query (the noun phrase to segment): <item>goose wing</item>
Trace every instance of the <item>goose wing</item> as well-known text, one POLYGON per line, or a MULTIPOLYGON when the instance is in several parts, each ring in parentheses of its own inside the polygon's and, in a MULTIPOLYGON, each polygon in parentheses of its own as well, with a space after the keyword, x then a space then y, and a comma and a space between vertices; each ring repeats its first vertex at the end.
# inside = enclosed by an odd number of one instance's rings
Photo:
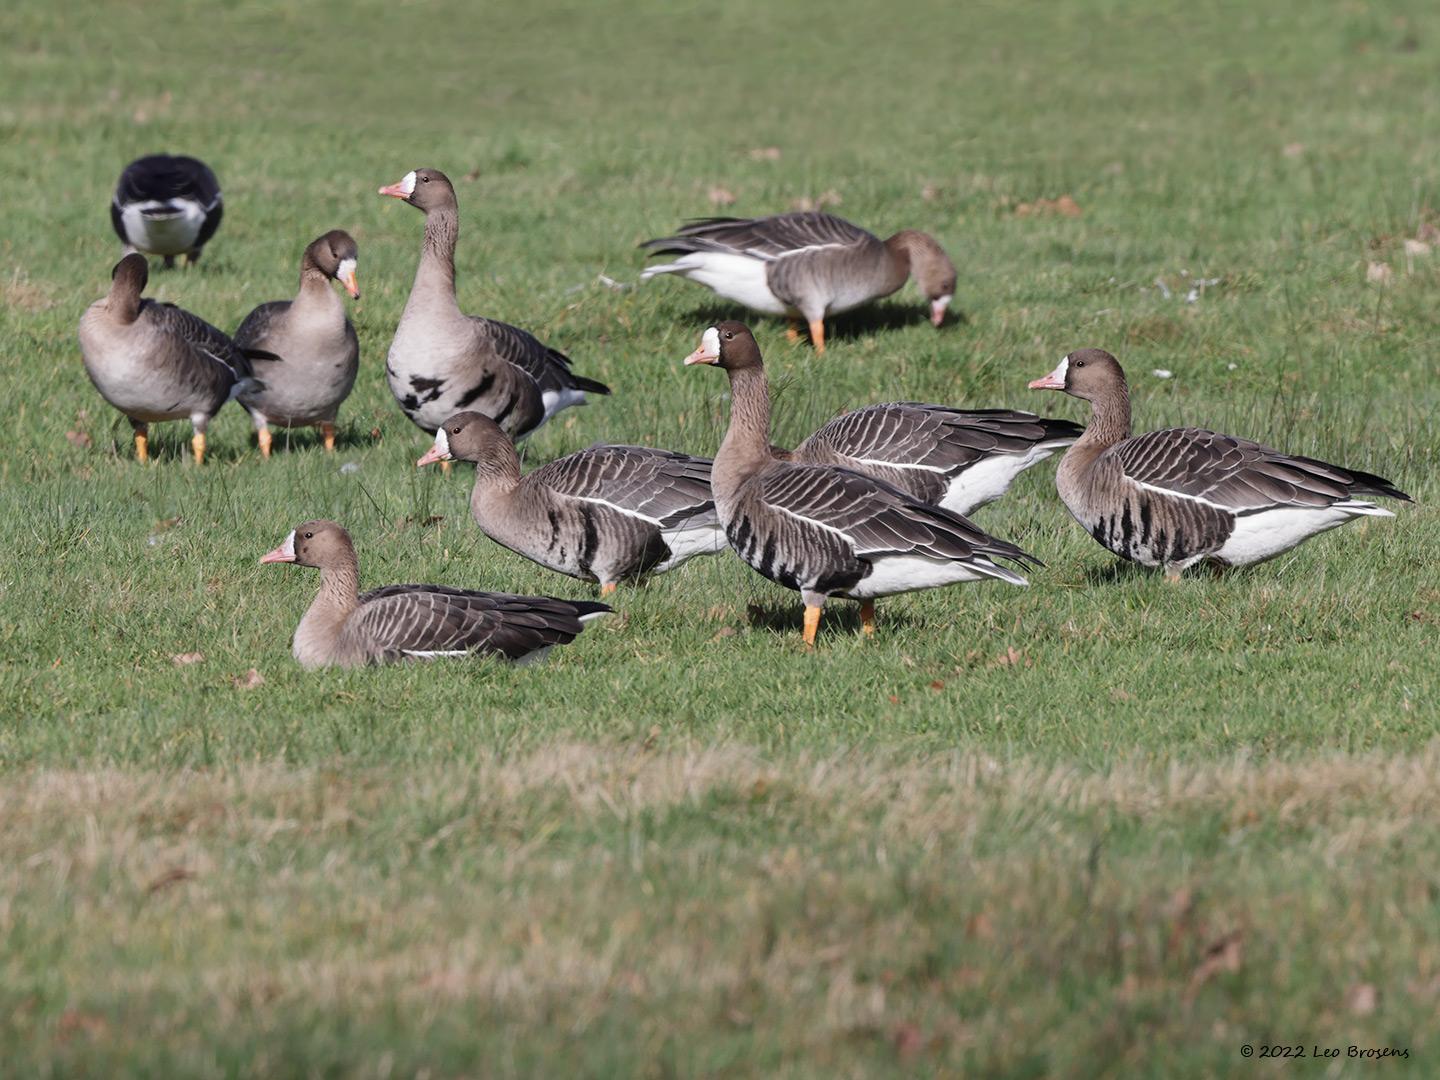
POLYGON ((1016 574, 992 563, 994 558, 1038 565, 1038 561, 1016 546, 987 534, 961 515, 918 502, 894 487, 850 470, 820 466, 790 465, 768 470, 760 479, 760 498, 766 507, 843 537, 861 559, 891 555, 911 555, 943 561, 966 561, 995 576, 1015 580, 1016 574))
POLYGON ((1156 491, 1203 502, 1232 513, 1245 514, 1281 507, 1325 507, 1361 496, 1384 496, 1410 501, 1408 496, 1382 477, 1340 467, 1306 457, 1290 455, 1255 442, 1202 429, 1180 428, 1157 431, 1125 440, 1110 451, 1124 476, 1134 483, 1156 491))
POLYGON ((198 354, 229 370, 233 383, 250 377, 252 373, 249 361, 235 345, 232 339, 217 328, 195 315, 172 304, 146 301, 146 305, 155 326, 163 332, 182 340, 198 354))
POLYGON ((870 405, 833 419, 809 437, 793 453, 803 461, 807 452, 823 447, 836 454, 873 464, 924 469, 948 475, 959 471, 990 455, 1024 453, 1039 443, 1063 444, 1078 438, 1083 429, 1069 421, 1045 419, 1026 412, 1011 410, 958 410, 943 406, 909 402, 870 405))
POLYGON ((544 344, 527 331, 499 321, 481 318, 472 318, 478 333, 491 351, 527 374, 537 385, 542 393, 557 393, 567 390, 580 390, 609 395, 610 391, 607 385, 572 373, 570 360, 565 354, 544 344))
POLYGON ((675 452, 645 447, 600 445, 566 456, 537 469, 527 477, 559 493, 604 504, 622 512, 651 522, 662 528, 693 527, 717 520, 710 485, 712 461, 675 452))
POLYGON ((292 301, 281 300, 260 304, 248 314, 237 329, 232 339, 235 345, 248 359, 275 362, 284 358, 264 348, 264 344, 290 309, 292 301))
POLYGON ((581 632, 584 619, 610 611, 608 605, 583 601, 572 602, 548 597, 527 597, 423 585, 391 585, 360 596, 360 608, 345 631, 358 634, 370 653, 381 659, 424 658, 480 652, 516 659, 551 645, 568 643, 581 632))
POLYGON ((672 236, 647 241, 640 246, 652 254, 681 254, 704 251, 744 255, 768 261, 819 249, 860 247, 879 242, 873 234, 841 218, 821 212, 796 212, 768 217, 748 219, 721 217, 692 220, 672 236))

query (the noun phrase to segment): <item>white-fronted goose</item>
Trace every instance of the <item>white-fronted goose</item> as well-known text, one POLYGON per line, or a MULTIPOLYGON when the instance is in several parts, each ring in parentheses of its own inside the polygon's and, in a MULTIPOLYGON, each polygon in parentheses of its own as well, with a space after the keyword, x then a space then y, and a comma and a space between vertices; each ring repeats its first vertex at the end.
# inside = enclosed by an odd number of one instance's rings
POLYGON ((306 669, 333 666, 349 668, 378 663, 475 655, 499 655, 511 660, 535 659, 556 644, 567 644, 581 632, 584 623, 613 610, 602 603, 473 591, 434 585, 390 585, 360 595, 358 561, 348 532, 336 523, 322 520, 299 524, 277 548, 262 557, 260 563, 294 563, 322 570, 321 590, 297 627, 292 648, 295 659, 306 669))
POLYGON ((226 334, 194 315, 171 304, 141 298, 148 279, 148 261, 139 253, 130 253, 114 267, 109 295, 91 305, 80 320, 78 334, 86 371, 104 399, 131 419, 138 461, 148 461, 148 423, 188 418, 193 426, 192 448, 196 464, 203 463, 208 423, 230 397, 259 388, 246 360, 226 334))
POLYGON ((238 397, 253 419, 262 456, 270 457, 272 442, 270 425, 289 427, 318 425, 327 451, 334 449, 335 425, 339 407, 352 390, 358 369, 359 343, 344 304, 328 283, 338 280, 352 297, 359 298, 356 271, 358 248, 353 238, 344 230, 333 230, 314 240, 302 254, 299 291, 293 300, 268 302, 255 308, 241 323, 234 336, 235 344, 246 356, 265 388, 238 397))
POLYGON ((390 387, 405 414, 418 426, 432 435, 446 418, 468 408, 494 418, 507 433, 519 439, 565 408, 586 404, 586 393, 609 394, 605 384, 573 374, 567 356, 545 345, 525 331, 505 323, 462 313, 456 300, 454 255, 458 236, 458 206, 453 186, 441 171, 425 168, 412 171, 396 183, 379 189, 380 194, 399 198, 425 212, 424 244, 414 283, 389 350, 386 372, 390 387))
POLYGON ((963 517, 913 499, 903 491, 858 472, 832 466, 796 464, 774 458, 769 442, 770 397, 759 348, 749 330, 740 322, 724 322, 705 330, 700 347, 685 360, 686 364, 712 364, 727 370, 731 391, 730 424, 714 462, 712 484, 717 509, 731 547, 754 569, 776 583, 800 592, 805 604, 804 641, 813 646, 823 603, 828 596, 860 600, 862 625, 866 633, 874 633, 874 598, 990 577, 1023 586, 1027 579, 995 562, 996 557, 1022 564, 1037 561, 1014 545, 991 537, 963 517))
POLYGON ((596 446, 561 458, 522 476, 514 445, 495 422, 479 413, 467 412, 450 417, 436 432, 435 445, 417 462, 417 466, 453 459, 475 462, 477 473, 470 506, 476 522, 490 539, 554 571, 600 584, 602 596, 612 592, 618 582, 667 571, 696 555, 717 553, 725 543, 710 491, 711 461, 675 452, 635 446, 596 446))
POLYGON ((939 405, 902 402, 871 405, 840 416, 820 428, 792 451, 773 448, 776 457, 801 464, 831 465, 851 469, 891 484, 920 501, 965 515, 1004 495, 1018 474, 1075 441, 1083 430, 1077 424, 1014 410, 962 410, 939 405))
POLYGON ((161 154, 143 157, 130 163, 120 176, 111 204, 111 224, 128 252, 135 251, 164 257, 164 265, 171 268, 177 255, 186 254, 190 265, 199 260, 200 252, 219 227, 223 214, 223 203, 217 177, 207 165, 192 157, 161 154))
POLYGON ((646 267, 641 278, 673 273, 708 287, 717 294, 760 313, 806 320, 816 352, 824 352, 826 315, 842 313, 897 292, 912 274, 929 304, 933 324, 940 327, 956 287, 955 267, 938 242, 926 233, 906 229, 884 240, 841 218, 821 212, 799 212, 753 219, 721 217, 691 221, 673 236, 648 240, 640 246, 653 255, 679 255, 674 262, 646 267))
POLYGON ((1051 374, 1028 383, 1031 389, 1057 389, 1091 403, 1093 416, 1083 436, 1068 450, 1057 471, 1057 489, 1072 516, 1104 547, 1126 559, 1162 569, 1173 580, 1192 564, 1206 559, 1227 566, 1247 565, 1278 556, 1311 537, 1360 516, 1394 516, 1367 499, 1374 496, 1412 500, 1384 478, 1281 452, 1258 443, 1197 428, 1166 429, 1132 437, 1129 395, 1124 372, 1115 357, 1100 349, 1083 349, 1066 355, 1051 374))

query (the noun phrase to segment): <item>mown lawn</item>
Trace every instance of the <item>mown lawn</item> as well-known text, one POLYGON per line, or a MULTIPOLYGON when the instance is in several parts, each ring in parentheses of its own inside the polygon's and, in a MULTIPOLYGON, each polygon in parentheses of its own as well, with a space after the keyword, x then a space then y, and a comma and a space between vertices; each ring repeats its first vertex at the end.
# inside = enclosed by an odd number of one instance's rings
POLYGON ((1440 340, 1440 11, 1412 3, 906 5, 738 0, 693 11, 554 3, 60 4, 18 0, 0 13, 0 396, 10 411, 0 482, 0 1068, 21 1075, 872 1075, 1218 1075, 1247 1070, 1242 1044, 1340 1045, 1330 1074, 1435 1073, 1440 982, 1437 768, 1440 340), (1027 590, 982 585, 882 601, 878 637, 862 640, 851 604, 831 604, 815 654, 799 649, 799 602, 724 554, 618 594, 618 613, 537 668, 488 663, 302 674, 288 640, 317 583, 311 572, 256 562, 299 520, 333 516, 354 533, 368 584, 415 580, 585 597, 590 591, 489 544, 468 520, 468 473, 413 469, 427 441, 390 399, 382 363, 420 248, 421 215, 374 192, 423 164, 458 181, 461 305, 531 328, 616 392, 533 437, 532 464, 605 439, 714 453, 729 408, 718 373, 679 366, 707 324, 738 313, 682 281, 638 282, 640 241, 708 212, 767 213, 818 200, 878 232, 926 228, 957 258, 961 317, 936 334, 913 290, 838 322, 820 359, 771 320, 753 321, 777 392, 778 437, 794 442, 841 408, 896 397, 1084 416, 1078 401, 1023 389, 1070 348, 1102 345, 1127 364, 1139 426, 1200 423, 1386 475, 1418 499, 1395 518, 1350 525, 1259 568, 1170 584, 1118 565, 1067 518, 1044 463, 978 520, 1046 560, 1027 590), (227 218, 198 269, 152 274, 150 291, 231 330, 255 303, 292 294, 300 250, 325 229, 347 227, 360 241, 362 371, 333 458, 305 431, 263 465, 238 408, 221 413, 198 471, 180 424, 152 432, 153 467, 133 463, 127 426, 85 379, 73 330, 118 256, 105 207, 121 166, 159 148, 199 154, 221 175, 227 218), (1409 1048, 1399 1062, 1348 1057, 1348 1046, 1409 1048))

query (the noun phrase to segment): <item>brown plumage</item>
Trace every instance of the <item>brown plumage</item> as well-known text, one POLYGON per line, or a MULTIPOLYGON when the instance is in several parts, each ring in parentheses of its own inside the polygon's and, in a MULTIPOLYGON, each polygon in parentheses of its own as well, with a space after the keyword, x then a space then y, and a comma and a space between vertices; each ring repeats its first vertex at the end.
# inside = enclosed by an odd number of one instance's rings
POLYGON ((1092 403, 1092 418, 1084 434, 1066 454, 1057 472, 1057 488, 1066 507, 1098 542, 1121 557, 1164 570, 1172 578, 1202 559, 1237 567, 1273 558, 1315 535, 1361 516, 1394 516, 1368 499, 1375 496, 1411 501, 1409 496, 1381 477, 1282 452, 1259 443, 1198 428, 1168 429, 1132 437, 1128 387, 1120 363, 1104 350, 1084 349, 1066 355, 1052 373, 1029 384, 1032 389, 1057 389, 1092 403))
POLYGON ((557 644, 569 644, 581 631, 585 621, 612 611, 606 604, 465 590, 433 585, 391 585, 362 594, 358 593, 358 561, 348 532, 334 522, 319 520, 299 524, 278 547, 261 558, 262 563, 292 562, 322 570, 321 589, 296 630, 292 651, 297 661, 307 669, 329 666, 350 667, 389 662, 475 655, 496 655, 512 660, 531 659, 557 644))

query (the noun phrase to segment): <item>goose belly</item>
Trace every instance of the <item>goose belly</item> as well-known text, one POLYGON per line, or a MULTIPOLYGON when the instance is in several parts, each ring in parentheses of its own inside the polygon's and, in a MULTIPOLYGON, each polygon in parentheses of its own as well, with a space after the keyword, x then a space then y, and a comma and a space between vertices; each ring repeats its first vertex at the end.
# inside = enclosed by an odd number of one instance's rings
POLYGON ((669 570, 696 556, 716 554, 726 546, 726 535, 718 524, 711 524, 703 527, 662 532, 662 537, 670 552, 668 557, 654 567, 654 572, 661 573, 669 570))
POLYGON ((1353 500, 1324 507, 1283 507, 1238 517, 1231 535, 1213 555, 1215 560, 1234 566, 1243 566, 1270 559, 1291 549, 1313 536, 1341 525, 1357 516, 1393 516, 1392 512, 1368 503, 1353 500))
POLYGON ((1070 506, 1071 513, 1100 544, 1118 556, 1148 567, 1182 567, 1215 554, 1230 537, 1235 521, 1234 515, 1208 503, 1176 496, 1165 498, 1143 492, 1120 500, 1119 507, 1096 511, 1070 506))
POLYGON ((124 206, 121 211, 122 225, 128 242, 140 251, 153 255, 172 256, 187 253, 193 249, 206 217, 204 208, 197 202, 187 199, 175 199, 168 203, 153 201, 134 203, 124 206))
POLYGON ((843 595, 856 600, 881 597, 982 579, 991 576, 980 572, 964 562, 935 560, 917 556, 886 556, 873 559, 871 573, 846 590, 843 595))
MULTIPOLYGON (((462 410, 473 409, 493 418, 508 434, 515 435, 517 423, 539 412, 539 393, 525 394, 525 382, 533 392, 533 382, 517 370, 498 371, 476 361, 467 349, 468 337, 458 342, 443 335, 423 335, 405 334, 403 320, 387 356, 386 375, 389 387, 405 415, 426 432, 432 433, 449 417, 462 410)), ((528 423, 522 435, 534 424, 528 423)))
POLYGON ((708 287, 718 295, 761 313, 780 316, 792 314, 792 309, 774 294, 768 282, 767 262, 747 256, 713 252, 697 252, 684 255, 671 265, 671 272, 708 287))
POLYGON ((939 504, 943 508, 962 515, 966 515, 1003 496, 1019 474, 1039 462, 1053 455, 1057 446, 1038 445, 1023 453, 1015 454, 998 454, 981 459, 950 479, 944 495, 939 504))
MULTIPOLYGON (((738 514, 726 521, 725 533, 731 547, 742 560, 763 576, 779 585, 797 591, 842 595, 865 575, 868 566, 855 557, 852 547, 829 533, 798 528, 789 522, 765 520, 760 528, 755 528, 747 515, 738 514)), ((717 508, 726 516, 717 499, 717 508)))
POLYGON ((252 361, 256 376, 263 384, 264 390, 239 395, 238 400, 245 408, 263 414, 269 423, 280 426, 295 426, 333 419, 340 405, 350 393, 356 378, 356 367, 346 336, 297 334, 283 340, 259 342, 258 348, 274 352, 282 358, 278 363, 264 360, 252 361))
POLYGON ((144 340, 127 342, 122 347, 102 346, 88 341, 82 325, 81 342, 86 371, 101 396, 112 406, 135 420, 153 422, 187 418, 216 411, 225 400, 223 396, 217 401, 203 391, 204 381, 178 378, 147 362, 151 349, 144 340))

